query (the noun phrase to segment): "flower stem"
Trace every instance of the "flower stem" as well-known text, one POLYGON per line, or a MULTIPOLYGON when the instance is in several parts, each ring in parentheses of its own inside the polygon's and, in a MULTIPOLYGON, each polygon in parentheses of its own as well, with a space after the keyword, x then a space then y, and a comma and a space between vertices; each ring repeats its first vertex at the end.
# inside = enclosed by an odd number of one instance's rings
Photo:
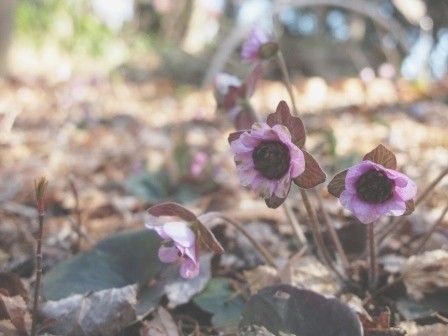
POLYGON ((307 245, 307 241, 304 233, 295 215, 291 206, 286 199, 283 204, 283 208, 285 212, 287 218, 294 232, 299 244, 302 246, 306 246, 307 245))
POLYGON ((305 191, 301 189, 301 194, 308 216, 310 224, 310 228, 311 230, 319 253, 329 268, 344 282, 347 280, 345 278, 334 265, 331 257, 328 251, 325 246, 325 243, 321 234, 319 227, 319 225, 316 214, 313 208, 305 191))
POLYGON ((235 228, 246 237, 253 246, 259 253, 262 256, 266 263, 276 269, 278 269, 277 265, 274 258, 266 248, 255 240, 251 235, 244 227, 242 224, 218 212, 214 212, 206 214, 215 218, 219 218, 231 225, 235 228))
POLYGON ((338 235, 334 227, 331 223, 331 220, 325 208, 322 200, 320 196, 316 190, 316 195, 319 205, 319 207, 322 213, 324 218, 324 222, 329 232, 332 239, 334 245, 338 253, 342 263, 343 267, 347 270, 350 266, 350 265, 349 261, 338 235))
POLYGON ((298 116, 298 110, 296 106, 295 97, 292 85, 289 74, 283 54, 280 48, 277 54, 277 62, 282 73, 285 85, 286 88, 290 97, 293 108, 293 111, 296 116, 298 116))
MULTIPOLYGON (((305 191, 301 188, 301 193, 302 197, 310 222, 310 228, 312 232, 316 245, 321 256, 324 260, 328 267, 332 269, 339 278, 345 283, 345 278, 334 265, 331 257, 328 251, 325 246, 319 227, 319 223, 313 207, 312 206, 305 191)), ((283 81, 290 97, 293 108, 294 115, 299 116, 298 110, 296 106, 294 93, 286 63, 282 52, 280 48, 277 54, 277 61, 282 73, 283 77, 283 81)), ((317 197, 321 197, 318 194, 317 197)))
POLYGON ((39 212, 38 217, 39 229, 38 234, 36 238, 37 245, 36 254, 36 279, 34 289, 34 298, 32 314, 32 321, 31 336, 35 336, 37 331, 37 315, 39 299, 40 291, 40 287, 42 272, 42 240, 44 220, 44 212, 39 212))
POLYGON ((374 229, 374 225, 373 223, 369 223, 368 225, 367 223, 367 233, 368 247, 370 255, 369 281, 369 286, 371 289, 375 287, 376 287, 377 281, 377 276, 378 272, 376 256, 375 244, 374 229))

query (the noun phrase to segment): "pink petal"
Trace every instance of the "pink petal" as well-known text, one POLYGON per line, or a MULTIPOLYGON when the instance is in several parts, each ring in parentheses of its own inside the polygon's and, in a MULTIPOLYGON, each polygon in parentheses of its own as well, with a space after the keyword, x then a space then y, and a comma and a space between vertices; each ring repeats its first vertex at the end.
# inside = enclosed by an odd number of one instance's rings
POLYGON ((361 222, 365 224, 371 223, 378 219, 381 215, 377 212, 375 206, 373 206, 360 200, 358 196, 349 192, 345 189, 340 196, 340 201, 342 205, 353 213, 356 218, 361 222))
POLYGON ((247 153, 253 151, 253 148, 248 146, 244 145, 240 139, 238 139, 236 140, 231 142, 230 146, 232 151, 234 154, 247 153))
POLYGON ((240 181, 240 183, 244 186, 249 186, 252 182, 259 174, 255 169, 251 169, 243 170, 238 169, 238 171, 237 171, 240 181))
POLYGON ((180 274, 183 278, 190 279, 195 277, 199 274, 200 268, 200 267, 199 263, 195 263, 195 262, 188 258, 184 258, 181 263, 180 270, 180 274))
POLYGON ((164 225, 164 230, 165 234, 177 244, 186 247, 190 247, 194 245, 196 238, 194 233, 185 222, 169 222, 164 225))
POLYGON ((160 260, 161 261, 165 263, 170 263, 176 261, 179 257, 179 251, 176 247, 172 246, 173 247, 168 247, 161 245, 158 251, 158 256, 160 260))
POLYGON ((288 146, 293 145, 291 141, 291 134, 289 130, 286 126, 277 124, 272 127, 273 131, 277 134, 278 139, 288 146))

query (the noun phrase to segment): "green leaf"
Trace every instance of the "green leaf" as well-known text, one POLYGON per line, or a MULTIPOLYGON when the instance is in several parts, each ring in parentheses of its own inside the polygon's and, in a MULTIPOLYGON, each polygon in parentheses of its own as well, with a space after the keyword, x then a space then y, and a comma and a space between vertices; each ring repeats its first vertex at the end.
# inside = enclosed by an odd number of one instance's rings
POLYGON ((74 294, 83 294, 104 289, 123 287, 132 284, 144 282, 148 279, 157 276, 164 266, 158 259, 158 249, 160 245, 160 240, 155 232, 148 230, 140 230, 138 231, 119 233, 102 241, 90 251, 82 253, 57 265, 48 272, 43 279, 43 295, 49 300, 58 300, 74 294))
POLYGON ((236 331, 241 315, 241 313, 244 307, 244 302, 241 296, 236 294, 230 288, 230 280, 223 278, 213 278, 208 284, 204 291, 195 297, 194 301, 200 308, 213 314, 212 321, 213 325, 217 328, 228 332, 232 332, 236 331))
POLYGON ((156 203, 168 197, 168 192, 167 188, 168 184, 168 179, 167 175, 161 172, 151 173, 146 171, 130 177, 126 182, 126 189, 133 194, 143 200, 152 203, 156 203))
POLYGON ((251 335, 255 329, 266 329, 273 334, 278 335, 283 333, 304 336, 315 336, 319 335, 332 336, 362 336, 362 326, 357 316, 347 305, 336 299, 329 299, 313 291, 299 289, 295 287, 287 285, 279 285, 266 288, 260 291, 255 295, 251 297, 247 304, 243 313, 243 317, 239 327, 240 335, 251 335))
POLYGON ((84 294, 112 288, 120 288, 138 283, 140 287, 136 309, 139 318, 143 317, 157 306, 162 296, 167 295, 171 307, 188 302, 197 293, 204 289, 210 278, 210 264, 212 255, 208 254, 200 256, 200 263, 201 267, 199 276, 191 280, 183 279, 179 274, 179 265, 161 263, 158 258, 158 251, 161 241, 157 234, 150 230, 139 230, 130 232, 119 233, 102 241, 91 250, 77 255, 55 266, 44 276, 42 289, 44 297, 49 300, 59 300, 75 294, 84 294))

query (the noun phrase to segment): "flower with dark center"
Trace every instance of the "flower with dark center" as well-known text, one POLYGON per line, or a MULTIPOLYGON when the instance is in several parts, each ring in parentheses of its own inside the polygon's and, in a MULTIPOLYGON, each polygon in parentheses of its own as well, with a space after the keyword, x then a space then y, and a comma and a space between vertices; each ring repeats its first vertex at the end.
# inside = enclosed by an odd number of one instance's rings
POLYGON ((380 145, 364 157, 364 161, 336 175, 330 183, 328 187, 330 193, 339 198, 342 205, 353 213, 361 222, 366 224, 371 223, 385 215, 398 216, 411 213, 414 207, 414 200, 417 189, 415 184, 410 178, 396 170, 396 162, 395 155, 384 147, 380 145))
POLYGON ((205 247, 212 252, 220 254, 224 251, 221 245, 211 231, 202 223, 200 218, 186 208, 176 203, 167 202, 155 205, 148 209, 149 217, 145 226, 149 229, 156 231, 162 240, 162 244, 159 249, 158 256, 161 262, 166 263, 180 263, 180 268, 179 273, 184 278, 190 279, 199 275, 200 269, 199 255, 201 246, 205 247), (177 217, 181 220, 173 220, 172 217, 177 217), (160 217, 170 217, 164 220, 160 217))
POLYGON ((255 169, 261 173, 264 177, 268 179, 273 180, 277 179, 283 176, 287 173, 290 163, 290 156, 288 147, 280 141, 266 141, 260 143, 254 150, 252 154, 252 158, 254 163, 255 169))
POLYGON ((276 208, 283 203, 289 192, 292 180, 296 185, 305 188, 312 188, 325 180, 325 175, 317 163, 310 154, 303 150, 305 139, 305 132, 303 124, 299 118, 291 116, 287 103, 281 101, 278 106, 276 112, 269 115, 266 122, 254 123, 249 130, 232 133, 229 137, 230 146, 233 151, 239 177, 242 185, 250 188, 264 197, 267 205, 272 208, 276 208))

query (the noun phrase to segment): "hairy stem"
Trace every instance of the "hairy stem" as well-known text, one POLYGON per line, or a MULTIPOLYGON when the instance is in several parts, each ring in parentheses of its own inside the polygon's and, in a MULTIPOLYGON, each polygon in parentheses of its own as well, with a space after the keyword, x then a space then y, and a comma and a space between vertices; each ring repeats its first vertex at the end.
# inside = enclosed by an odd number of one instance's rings
POLYGON ((296 116, 298 116, 298 110, 296 106, 295 97, 293 90, 292 84, 290 78, 282 51, 281 52, 280 48, 277 54, 277 62, 282 73, 285 85, 286 88, 290 97, 293 108, 293 111, 296 116))
POLYGON ((321 234, 319 227, 319 225, 316 214, 309 200, 308 196, 305 191, 301 189, 301 194, 308 216, 310 224, 310 228, 311 230, 319 253, 329 268, 345 283, 345 278, 334 265, 331 257, 328 251, 325 246, 325 243, 321 234))
POLYGON ((322 200, 318 192, 315 192, 319 205, 319 209, 320 209, 322 213, 324 218, 324 222, 327 228, 330 233, 330 236, 336 249, 338 253, 344 268, 347 270, 350 266, 347 255, 346 254, 338 235, 334 227, 331 223, 331 220, 325 208, 322 200))
POLYGON ((368 246, 370 257, 369 279, 369 286, 370 288, 374 288, 376 286, 377 282, 377 276, 378 272, 376 256, 375 244, 374 229, 374 224, 370 222, 367 226, 367 234, 368 246))
POLYGON ((36 279, 34 289, 34 297, 32 315, 32 319, 31 336, 35 336, 37 331, 37 319, 39 299, 40 291, 40 287, 42 272, 42 240, 44 220, 44 212, 39 212, 38 217, 39 228, 38 233, 36 239, 37 246, 36 251, 36 279))
POLYGON ((288 202, 287 199, 284 204, 283 202, 283 207, 285 211, 286 216, 294 232, 299 244, 302 246, 306 246, 307 245, 307 241, 304 233, 295 215, 291 206, 288 202))

